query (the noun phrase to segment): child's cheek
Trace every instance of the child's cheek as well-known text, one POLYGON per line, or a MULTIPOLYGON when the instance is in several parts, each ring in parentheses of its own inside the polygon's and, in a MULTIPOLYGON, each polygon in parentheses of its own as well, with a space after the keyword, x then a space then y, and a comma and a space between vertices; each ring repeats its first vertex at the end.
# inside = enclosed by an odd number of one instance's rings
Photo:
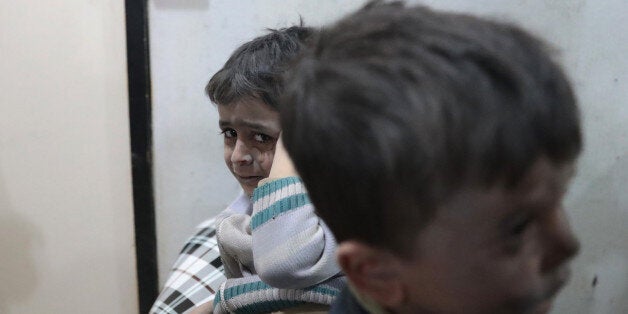
POLYGON ((230 146, 226 145, 224 147, 224 153, 223 155, 225 163, 230 170, 233 170, 231 169, 232 165, 231 158, 233 151, 233 150, 230 146))

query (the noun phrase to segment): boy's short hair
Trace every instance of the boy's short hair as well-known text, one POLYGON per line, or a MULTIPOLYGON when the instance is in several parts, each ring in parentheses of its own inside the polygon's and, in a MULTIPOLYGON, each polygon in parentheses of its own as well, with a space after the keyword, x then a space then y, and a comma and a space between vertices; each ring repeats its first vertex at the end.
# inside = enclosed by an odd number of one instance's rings
POLYGON ((222 68, 209 80, 205 90, 212 102, 221 105, 226 105, 245 98, 252 97, 260 100, 277 110, 279 96, 284 88, 280 77, 285 71, 289 62, 298 54, 306 41, 314 33, 312 28, 300 26, 292 26, 292 27, 275 30, 269 28, 269 33, 247 42, 235 50, 222 68))
POLYGON ((428 223, 437 207, 464 187, 501 185, 513 189, 536 160, 543 156, 556 163, 572 162, 581 150, 580 122, 574 95, 565 74, 549 56, 548 49, 542 42, 513 25, 489 21, 467 15, 437 12, 424 7, 406 7, 400 2, 388 3, 373 2, 321 32, 310 50, 291 71, 281 112, 284 143, 307 187, 313 203, 339 241, 354 239, 407 256, 421 227, 428 223))

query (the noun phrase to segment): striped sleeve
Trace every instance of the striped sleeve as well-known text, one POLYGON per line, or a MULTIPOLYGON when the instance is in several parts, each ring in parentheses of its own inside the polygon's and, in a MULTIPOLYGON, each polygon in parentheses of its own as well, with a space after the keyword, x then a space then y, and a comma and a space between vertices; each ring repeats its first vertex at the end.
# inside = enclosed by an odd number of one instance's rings
POLYGON ((311 287, 300 289, 283 289, 275 288, 261 281, 258 276, 248 276, 248 277, 229 279, 221 285, 214 300, 214 313, 268 313, 278 311, 305 304, 316 304, 329 306, 342 289, 344 285, 344 277, 335 277, 317 285, 311 287))
POLYGON ((252 246, 253 258, 257 274, 265 282, 274 287, 283 288, 299 288, 308 287, 324 281, 338 274, 340 270, 335 261, 335 240, 331 232, 321 219, 315 214, 315 210, 301 181, 298 177, 288 177, 268 182, 255 189, 253 197, 253 212, 251 220, 252 246))

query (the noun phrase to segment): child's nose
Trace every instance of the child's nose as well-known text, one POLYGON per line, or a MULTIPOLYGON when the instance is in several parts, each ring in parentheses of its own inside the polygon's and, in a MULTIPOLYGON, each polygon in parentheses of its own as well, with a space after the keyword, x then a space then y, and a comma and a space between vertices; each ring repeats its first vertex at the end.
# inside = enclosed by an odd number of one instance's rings
POLYGON ((564 263, 573 257, 578 253, 580 246, 579 241, 571 230, 567 215, 564 209, 560 208, 556 213, 551 216, 548 221, 544 231, 546 240, 545 252, 545 256, 543 260, 542 269, 543 272, 550 272, 564 263))
POLYGON ((246 164, 252 162, 253 158, 252 159, 251 151, 247 145, 243 141, 239 140, 237 140, 232 154, 231 157, 231 162, 233 163, 246 164))

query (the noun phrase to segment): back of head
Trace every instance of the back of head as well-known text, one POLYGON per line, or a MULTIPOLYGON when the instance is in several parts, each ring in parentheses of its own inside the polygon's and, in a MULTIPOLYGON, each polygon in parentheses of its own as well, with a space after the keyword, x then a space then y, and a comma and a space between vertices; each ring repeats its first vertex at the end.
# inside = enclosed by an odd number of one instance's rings
POLYGON ((561 69, 552 61, 543 43, 515 26, 465 15, 436 12, 423 7, 406 7, 398 2, 385 4, 374 2, 321 32, 309 53, 301 59, 291 72, 282 114, 284 143, 307 187, 313 202, 340 242, 352 238, 405 255, 413 237, 443 200, 465 186, 516 185, 535 160, 543 155, 558 163, 573 160, 581 149, 581 140, 578 113, 571 88, 561 69))
POLYGON ((295 26, 277 30, 270 29, 268 34, 256 38, 242 45, 234 51, 223 67, 210 80, 206 87, 206 92, 214 104, 226 105, 247 97, 257 98, 276 109, 279 96, 284 88, 280 76, 286 71, 288 64, 300 51, 313 32, 312 28, 300 26, 295 26))

